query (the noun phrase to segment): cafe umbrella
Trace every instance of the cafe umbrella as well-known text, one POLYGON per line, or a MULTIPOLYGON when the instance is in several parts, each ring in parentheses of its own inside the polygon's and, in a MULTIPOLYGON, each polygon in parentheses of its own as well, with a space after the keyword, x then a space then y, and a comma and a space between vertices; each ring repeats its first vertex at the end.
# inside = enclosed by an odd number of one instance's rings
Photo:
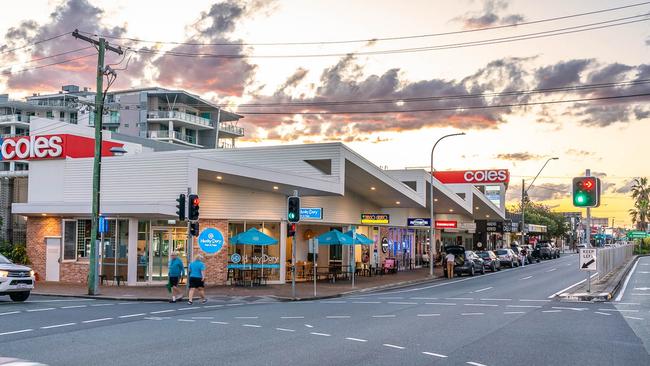
MULTIPOLYGON (((345 234, 335 229, 322 235, 317 238, 319 245, 347 245, 351 246, 359 244, 364 244, 366 241, 360 238, 356 238, 357 234, 354 233, 354 229, 345 234), (352 236, 348 235, 352 232, 352 236)), ((355 270, 354 266, 351 266, 352 287, 354 287, 354 274, 355 270)), ((365 239, 369 241, 369 239, 364 236, 365 239)))
MULTIPOLYGON (((248 230, 235 236, 230 238, 230 245, 241 245, 262 246, 262 268, 261 266, 262 275, 263 277, 264 253, 264 246, 273 245, 278 244, 278 240, 260 231, 256 228, 252 228, 248 230)), ((251 267, 252 269, 252 262, 251 267)))

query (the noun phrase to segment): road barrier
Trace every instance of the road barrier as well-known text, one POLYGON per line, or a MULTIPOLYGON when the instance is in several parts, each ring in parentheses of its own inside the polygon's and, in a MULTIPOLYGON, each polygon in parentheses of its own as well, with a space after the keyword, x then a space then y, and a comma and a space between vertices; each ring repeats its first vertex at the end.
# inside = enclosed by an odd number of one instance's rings
POLYGON ((633 256, 634 246, 633 244, 629 244, 616 247, 600 248, 597 249, 597 265, 598 277, 599 279, 604 277, 612 271, 624 264, 633 256))

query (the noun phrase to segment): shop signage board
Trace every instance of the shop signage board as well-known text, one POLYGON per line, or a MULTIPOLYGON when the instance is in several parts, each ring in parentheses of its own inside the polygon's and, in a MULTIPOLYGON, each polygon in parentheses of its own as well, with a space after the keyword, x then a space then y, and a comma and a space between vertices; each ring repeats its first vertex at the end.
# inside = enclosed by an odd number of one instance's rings
POLYGON ((323 218, 323 209, 321 208, 305 208, 301 207, 300 210, 300 216, 301 220, 322 220, 323 218))
POLYGON ((383 237, 381 243, 381 248, 383 253, 385 254, 388 252, 389 246, 389 240, 385 237, 383 237))
POLYGON ((429 227, 431 222, 431 218, 408 218, 407 221, 407 226, 412 227, 429 227))
POLYGON ((639 238, 642 239, 648 237, 649 235, 648 233, 641 231, 631 231, 627 233, 627 237, 630 239, 635 239, 639 238))
POLYGON ((224 244, 224 238, 221 232, 215 228, 205 228, 200 234, 198 238, 198 243, 201 250, 209 254, 213 254, 219 252, 222 248, 224 244))
POLYGON ((486 231, 489 232, 500 232, 500 233, 504 231, 504 227, 503 222, 499 222, 489 221, 486 224, 486 231))
POLYGON ((597 271, 597 256, 596 249, 590 249, 584 248, 580 250, 579 266, 581 271, 597 271))
POLYGON ((238 253, 233 253, 230 258, 231 262, 236 264, 240 262, 241 260, 242 259, 240 254, 238 253))
POLYGON ((389 224, 389 214, 361 214, 361 223, 364 224, 389 224))
MULTIPOLYGON (((25 136, 0 138, 0 161, 26 160, 62 159, 67 157, 74 158, 89 158, 94 156, 94 138, 68 134, 59 134, 55 135, 25 136)), ((103 141, 101 152, 102 156, 111 156, 114 154, 109 150, 114 147, 123 147, 123 144, 109 141, 103 141)))
POLYGON ((508 221, 503 222, 502 227, 503 225, 503 232, 506 233, 512 232, 512 228, 513 226, 511 221, 510 220, 506 220, 508 221))
POLYGON ((444 184, 461 184, 465 183, 478 184, 488 184, 503 183, 507 184, 509 181, 509 171, 506 169, 490 169, 486 170, 476 170, 454 171, 438 171, 434 172, 434 177, 444 184))
POLYGON ((457 221, 453 220, 436 220, 435 223, 435 228, 438 229, 449 229, 453 228, 454 229, 458 227, 458 225, 457 221))
POLYGON ((477 227, 475 222, 463 222, 459 225, 462 230, 466 230, 470 232, 475 232, 477 227))

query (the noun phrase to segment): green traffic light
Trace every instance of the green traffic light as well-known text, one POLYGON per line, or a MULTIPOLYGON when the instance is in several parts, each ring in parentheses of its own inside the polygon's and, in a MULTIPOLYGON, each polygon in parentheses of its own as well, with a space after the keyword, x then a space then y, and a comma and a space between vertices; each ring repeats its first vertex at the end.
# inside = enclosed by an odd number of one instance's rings
POLYGON ((580 192, 575 195, 574 200, 576 206, 584 206, 589 205, 589 199, 588 195, 583 192, 580 192))
POLYGON ((291 220, 295 218, 295 214, 293 212, 289 212, 288 214, 288 218, 291 220))

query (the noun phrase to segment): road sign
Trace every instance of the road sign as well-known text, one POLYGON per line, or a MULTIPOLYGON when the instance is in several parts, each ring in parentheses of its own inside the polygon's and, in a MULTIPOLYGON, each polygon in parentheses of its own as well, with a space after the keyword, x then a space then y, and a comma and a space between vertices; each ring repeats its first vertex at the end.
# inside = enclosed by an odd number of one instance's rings
POLYGON ((648 237, 649 234, 645 232, 641 231, 631 231, 627 233, 627 237, 630 239, 640 238, 642 239, 648 237))
POLYGON ((580 249, 580 257, 579 264, 580 270, 585 271, 597 271, 597 256, 596 249, 580 249))

